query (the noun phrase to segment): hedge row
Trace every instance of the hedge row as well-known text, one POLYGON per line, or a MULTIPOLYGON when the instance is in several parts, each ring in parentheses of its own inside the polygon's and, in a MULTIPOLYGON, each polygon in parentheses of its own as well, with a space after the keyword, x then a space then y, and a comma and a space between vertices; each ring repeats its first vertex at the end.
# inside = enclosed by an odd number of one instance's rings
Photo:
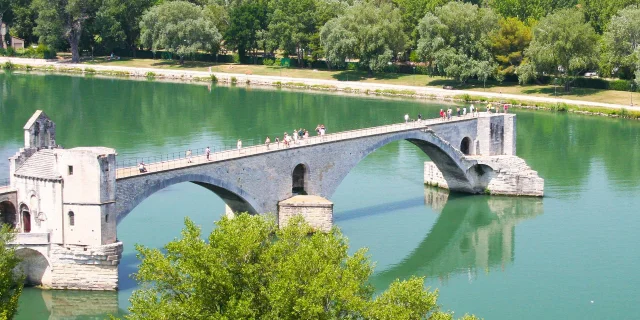
POLYGON ((19 49, 17 50, 12 47, 5 48, 0 48, 0 56, 17 57, 33 58, 40 59, 52 59, 56 57, 56 52, 52 49, 45 45, 41 44, 35 48, 29 47, 25 49, 19 49))

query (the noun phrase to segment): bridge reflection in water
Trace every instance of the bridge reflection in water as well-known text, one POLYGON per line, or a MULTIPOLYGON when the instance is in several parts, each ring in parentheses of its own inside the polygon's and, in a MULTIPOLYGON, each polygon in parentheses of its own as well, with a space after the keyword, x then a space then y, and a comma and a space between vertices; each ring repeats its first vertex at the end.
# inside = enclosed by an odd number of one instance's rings
POLYGON ((42 290, 34 288, 25 288, 21 297, 18 313, 14 320, 41 319, 57 320, 68 319, 108 319, 110 315, 118 316, 124 314, 124 310, 121 310, 118 305, 118 293, 114 291, 87 291, 65 290, 42 290))
POLYGON ((514 261, 515 242, 515 227, 521 221, 533 218, 543 213, 542 199, 535 197, 474 196, 455 194, 449 194, 446 190, 425 186, 425 204, 430 206, 440 215, 434 225, 415 250, 401 262, 374 275, 376 287, 385 288, 397 278, 402 279, 410 275, 425 276, 429 278, 437 278, 444 282, 452 275, 463 273, 470 274, 472 280, 479 272, 489 272, 495 269, 503 270, 506 266, 514 261))

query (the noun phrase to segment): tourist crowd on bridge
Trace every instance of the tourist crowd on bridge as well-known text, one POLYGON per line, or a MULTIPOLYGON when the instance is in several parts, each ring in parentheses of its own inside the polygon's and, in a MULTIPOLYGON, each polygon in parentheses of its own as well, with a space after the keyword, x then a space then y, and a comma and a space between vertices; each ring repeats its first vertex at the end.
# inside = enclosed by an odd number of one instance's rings
MULTIPOLYGON (((289 148, 293 145, 299 144, 310 137, 308 130, 301 128, 299 129, 293 129, 291 136, 286 132, 284 132, 283 138, 276 137, 274 142, 279 150, 281 141, 285 148, 289 148)), ((479 117, 479 109, 472 104, 469 107, 469 114, 466 107, 457 107, 456 110, 457 117, 465 117, 469 115, 473 117, 479 117)), ((440 108, 439 116, 440 120, 445 121, 451 120, 454 114, 453 108, 449 108, 446 110, 440 108)), ((317 136, 324 136, 326 132, 326 128, 324 124, 318 124, 315 129, 317 136)), ((490 114, 491 112, 500 113, 500 108, 489 103, 486 107, 486 112, 490 114)), ((405 114, 404 117, 405 123, 412 121, 417 121, 419 122, 423 120, 422 114, 419 113, 416 120, 411 120, 409 114, 405 114)), ((185 157, 188 163, 193 163, 192 156, 192 150, 188 149, 185 153, 185 157)), ((138 166, 140 173, 144 173, 148 171, 144 162, 140 162, 138 166)), ((271 138, 267 136, 264 143, 267 149, 269 151, 272 143, 271 138)), ((208 146, 205 150, 206 160, 210 160, 211 149, 208 146)), ((242 140, 238 138, 236 146, 238 150, 242 149, 242 140)), ((508 105, 504 103, 503 108, 503 113, 508 113, 508 105)))
MULTIPOLYGON (((474 106, 472 103, 469 107, 469 114, 466 107, 457 107, 456 110, 457 117, 465 117, 469 115, 473 117, 478 117, 479 115, 480 108, 474 106)), ((439 116, 440 120, 444 121, 451 120, 454 115, 452 107, 447 109, 448 110, 440 109, 439 116)), ((490 103, 486 105, 486 113, 491 114, 492 112, 496 113, 500 113, 500 106, 495 106, 490 103)), ((503 113, 508 113, 508 105, 504 104, 502 108, 503 113)), ((405 122, 408 118, 408 115, 405 116, 405 122)), ((421 117, 419 114, 419 121, 421 117)))

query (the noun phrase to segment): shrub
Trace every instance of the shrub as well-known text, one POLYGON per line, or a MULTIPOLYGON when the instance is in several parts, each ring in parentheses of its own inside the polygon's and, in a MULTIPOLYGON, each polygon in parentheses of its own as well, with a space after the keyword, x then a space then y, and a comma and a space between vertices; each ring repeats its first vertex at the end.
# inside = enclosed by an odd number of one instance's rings
POLYGON ((39 44, 35 49, 35 54, 37 58, 46 59, 52 59, 56 57, 56 52, 50 47, 44 44, 39 44))
POLYGON ((13 47, 8 47, 6 50, 6 56, 11 56, 9 57, 16 56, 17 52, 16 51, 13 47))
POLYGON ((217 82, 218 80, 218 78, 213 74, 211 74, 210 77, 210 81, 213 82, 217 82))
POLYGON ((231 79, 230 78, 232 84, 236 84, 237 82, 237 78, 234 76, 232 76, 231 79))
POLYGON ((275 62, 275 60, 274 59, 266 58, 264 59, 263 60, 263 65, 269 66, 273 66, 275 62))
POLYGON ((233 53, 232 58, 233 63, 239 63, 241 62, 240 57, 238 54, 234 54, 233 53))
POLYGON ((3 69, 10 70, 14 68, 14 64, 12 62, 8 61, 4 63, 3 68, 3 69))
POLYGON ((281 66, 282 60, 281 62, 281 58, 276 58, 274 62, 274 65, 281 66))
POLYGON ((626 80, 614 80, 609 82, 609 87, 607 88, 611 90, 624 91, 630 91, 631 87, 631 82, 626 80))
POLYGON ((358 69, 358 63, 350 62, 348 64, 347 62, 346 69, 349 70, 354 71, 358 69))
POLYGON ((96 70, 92 68, 85 68, 84 71, 86 73, 95 74, 96 72, 96 70))
POLYGON ((148 79, 152 79, 156 77, 156 73, 150 71, 145 74, 145 75, 148 79))

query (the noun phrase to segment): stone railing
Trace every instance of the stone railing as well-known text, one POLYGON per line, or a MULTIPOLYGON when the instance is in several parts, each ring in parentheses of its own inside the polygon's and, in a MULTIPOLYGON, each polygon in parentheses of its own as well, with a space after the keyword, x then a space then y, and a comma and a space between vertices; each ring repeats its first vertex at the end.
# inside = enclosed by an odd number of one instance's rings
POLYGON ((15 240, 10 244, 19 245, 48 245, 50 242, 50 233, 17 233, 15 240))

